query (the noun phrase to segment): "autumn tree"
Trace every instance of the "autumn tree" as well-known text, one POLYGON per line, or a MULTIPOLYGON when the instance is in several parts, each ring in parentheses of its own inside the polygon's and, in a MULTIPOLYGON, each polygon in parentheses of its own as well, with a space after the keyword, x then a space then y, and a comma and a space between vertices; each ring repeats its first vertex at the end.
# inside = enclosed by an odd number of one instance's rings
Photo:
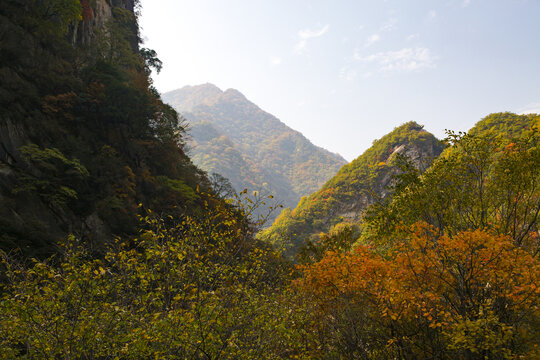
POLYGON ((538 303, 540 295, 537 285, 540 274, 540 264, 537 259, 515 245, 513 238, 480 230, 458 232, 453 236, 439 235, 436 229, 424 223, 417 223, 410 229, 411 237, 400 241, 391 253, 382 256, 373 248, 361 245, 351 252, 329 252, 320 262, 302 267, 304 275, 295 285, 307 295, 309 300, 317 305, 314 315, 320 322, 312 331, 319 332, 320 344, 323 353, 335 354, 335 358, 402 359, 434 358, 439 359, 498 359, 531 358, 539 355, 539 314, 538 303))

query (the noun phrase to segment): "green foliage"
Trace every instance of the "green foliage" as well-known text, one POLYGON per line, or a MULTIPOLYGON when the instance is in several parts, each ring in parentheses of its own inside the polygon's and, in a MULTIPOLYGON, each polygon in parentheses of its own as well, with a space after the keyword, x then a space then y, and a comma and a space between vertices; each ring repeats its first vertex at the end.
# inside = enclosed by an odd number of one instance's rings
MULTIPOLYGON (((408 122, 384 137, 311 196, 303 197, 295 210, 285 209, 260 241, 252 239, 264 220, 257 208, 280 209, 270 191, 297 200, 306 188, 318 188, 344 161, 320 150, 233 91, 194 94, 205 99, 186 99, 198 124, 194 129, 197 162, 224 175, 205 176, 185 154, 185 123, 172 107, 164 104, 149 80, 150 69, 160 70, 161 63, 153 50, 141 49, 136 14, 115 5, 105 28, 96 30, 90 44, 71 43, 82 10, 79 0, 1 0, 2 41, 0 45, 0 128, 1 132, 0 213, 0 358, 43 359, 218 359, 390 359, 474 359, 537 358, 539 354, 538 271, 540 193, 539 116, 505 113, 488 115, 467 134, 449 133, 448 147, 427 171, 431 158, 441 153, 443 145, 416 123, 408 122), (296 271, 269 245, 268 241, 293 254, 298 249, 302 272, 296 271), (6 254, 17 247, 23 251, 20 262, 6 254), (56 239, 74 231, 57 250, 56 239), (363 209, 377 200, 362 220, 363 209), (242 190, 237 195, 230 182, 242 190), (299 277, 290 287, 291 275, 299 277)), ((95 2, 82 1, 87 11, 95 2)))
POLYGON ((32 25, 37 27, 38 31, 48 33, 56 36, 65 35, 69 28, 69 26, 81 20, 82 8, 80 0, 31 0, 29 5, 30 13, 27 19, 32 25))
POLYGON ((5 282, 0 303, 0 358, 10 359, 59 358, 114 358, 137 359, 143 358, 196 359, 218 358, 261 359, 289 358, 296 351, 298 338, 286 324, 294 317, 283 302, 285 294, 279 296, 289 269, 273 251, 250 240, 249 234, 231 209, 219 208, 206 208, 204 218, 157 219, 150 214, 144 218, 140 235, 132 241, 119 240, 112 244, 103 259, 93 259, 81 244, 72 237, 63 243, 62 257, 44 262, 34 261, 28 268, 3 256, 5 282))
POLYGON ((171 179, 165 176, 159 176, 155 179, 158 186, 163 187, 165 191, 175 193, 179 193, 184 198, 186 203, 189 204, 193 203, 196 200, 200 198, 195 192, 192 188, 187 185, 181 180, 171 179))
POLYGON ((519 115, 509 112, 505 112, 503 113, 494 113, 487 116, 477 123, 468 133, 472 135, 479 135, 489 133, 496 135, 503 135, 507 138, 519 138, 523 132, 529 129, 534 122, 535 116, 533 115, 519 115))
POLYGON ((162 62, 158 57, 157 59, 157 54, 154 50, 145 48, 141 48, 143 49, 140 49, 140 54, 141 56, 144 60, 146 65, 145 70, 148 75, 153 67, 159 75, 160 70, 161 71, 163 63, 162 62))
POLYGON ((236 191, 229 180, 221 175, 216 173, 209 174, 209 179, 211 183, 212 188, 216 195, 217 196, 224 199, 228 199, 233 198, 236 193, 236 191))
POLYGON ((422 175, 407 168, 399 178, 393 198, 374 205, 368 212, 367 220, 371 233, 366 232, 366 237, 379 241, 392 241, 391 238, 402 225, 409 225, 420 219, 434 226, 443 234, 452 234, 469 229, 487 228, 499 233, 511 236, 517 245, 529 247, 535 251, 539 248, 536 234, 538 217, 540 210, 540 163, 538 117, 515 115, 506 113, 492 115, 483 120, 467 134, 457 134, 450 132, 447 140, 451 145, 427 172, 422 175), (504 116, 504 127, 498 122, 491 128, 492 120, 504 116), (520 129, 517 133, 506 129, 520 129))
POLYGON ((323 259, 323 258, 327 252, 345 252, 350 251, 352 247, 361 236, 361 231, 359 226, 354 224, 340 223, 335 226, 327 233, 321 233, 315 238, 310 239, 300 247, 296 256, 297 261, 301 264, 318 262, 323 259))
POLYGON ((18 184, 13 189, 14 194, 23 193, 38 194, 50 207, 57 208, 66 205, 67 201, 71 199, 77 199, 77 192, 71 187, 90 175, 87 170, 78 160, 69 160, 57 149, 41 149, 35 144, 24 146, 19 149, 23 158, 32 169, 35 174, 27 173, 22 174, 19 178, 18 184))
POLYGON ((379 140, 373 142, 373 146, 355 160, 344 167, 318 191, 308 197, 302 199, 296 208, 292 211, 283 213, 277 218, 272 227, 262 233, 260 238, 286 248, 291 255, 315 233, 329 231, 332 226, 343 221, 358 221, 363 210, 370 204, 387 193, 392 176, 398 172, 398 168, 393 163, 398 161, 400 152, 414 152, 420 155, 416 160, 416 167, 423 169, 427 168, 432 158, 438 156, 443 149, 443 145, 431 134, 423 130, 421 126, 413 122, 409 122, 399 127, 379 140), (354 214, 352 219, 344 217, 352 212, 354 214))
MULTIPOLYGON (((1 139, 0 155, 9 161, 9 171, 0 175, 0 194, 3 204, 0 210, 0 247, 4 249, 20 248, 24 253, 42 256, 54 253, 54 242, 71 228, 98 248, 117 235, 135 235, 139 204, 162 213, 197 213, 205 200, 194 193, 197 186, 203 191, 210 190, 210 184, 202 171, 198 170, 184 152, 184 123, 175 110, 161 101, 149 78, 149 68, 160 65, 155 53, 147 48, 139 52, 139 36, 136 15, 115 3, 111 4, 113 15, 103 28, 93 28, 92 21, 81 25, 75 15, 82 5, 79 1, 52 1, 11 0, 0 2, 0 15, 5 29, 0 52, 0 130, 8 136, 1 139), (70 43, 85 31, 89 32, 88 43, 70 43), (77 35, 63 31, 69 22, 69 29, 77 30, 77 35)), ((84 2, 85 9, 91 13, 92 2, 84 2)))

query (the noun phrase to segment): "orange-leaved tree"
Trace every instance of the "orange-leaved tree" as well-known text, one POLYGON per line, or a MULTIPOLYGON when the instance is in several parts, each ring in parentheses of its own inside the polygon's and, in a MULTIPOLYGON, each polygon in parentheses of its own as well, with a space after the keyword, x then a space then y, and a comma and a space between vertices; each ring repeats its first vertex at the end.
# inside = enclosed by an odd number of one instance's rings
POLYGON ((328 252, 321 261, 302 267, 303 275, 294 285, 309 298, 315 306, 314 314, 320 321, 315 331, 319 333, 320 345, 318 351, 338 358, 463 359, 499 359, 530 358, 540 355, 538 340, 540 336, 538 303, 540 292, 537 286, 540 276, 540 264, 537 259, 515 245, 510 237, 494 234, 483 230, 463 231, 453 236, 439 236, 435 229, 424 223, 416 223, 411 229, 411 238, 402 241, 389 253, 382 255, 369 246, 358 246, 354 251, 342 253, 328 252))

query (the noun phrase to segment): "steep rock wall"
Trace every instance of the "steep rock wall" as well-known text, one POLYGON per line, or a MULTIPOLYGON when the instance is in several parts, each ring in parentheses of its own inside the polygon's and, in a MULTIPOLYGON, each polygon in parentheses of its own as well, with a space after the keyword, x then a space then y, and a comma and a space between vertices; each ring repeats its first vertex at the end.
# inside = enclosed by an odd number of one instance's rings
POLYGON ((136 7, 135 0, 80 0, 83 8, 82 21, 72 28, 71 35, 71 43, 85 45, 90 44, 97 31, 105 29, 107 22, 113 15, 112 11, 114 7, 119 7, 134 12, 136 7))
MULTIPOLYGON (((46 126, 47 119, 43 110, 43 100, 47 95, 60 93, 78 81, 70 65, 61 53, 67 44, 60 44, 54 37, 38 36, 27 23, 16 4, 1 8, 0 19, 0 243, 5 249, 16 248, 43 248, 70 233, 100 241, 109 236, 110 232, 102 220, 94 213, 81 217, 77 216, 69 209, 52 209, 36 194, 16 192, 18 178, 25 172, 39 175, 39 170, 33 168, 22 159, 19 149, 25 145, 36 143, 43 147, 54 147, 56 139, 42 135, 35 125, 46 126), (45 83, 46 76, 54 78, 54 85, 45 83), (9 10, 20 11, 16 15, 9 10)), ((117 7, 135 13, 137 0, 80 0, 83 8, 82 20, 71 26, 65 38, 82 53, 93 40, 98 32, 106 30, 107 23, 113 16, 113 9, 117 7)), ((28 13, 28 20, 36 14, 28 13)))

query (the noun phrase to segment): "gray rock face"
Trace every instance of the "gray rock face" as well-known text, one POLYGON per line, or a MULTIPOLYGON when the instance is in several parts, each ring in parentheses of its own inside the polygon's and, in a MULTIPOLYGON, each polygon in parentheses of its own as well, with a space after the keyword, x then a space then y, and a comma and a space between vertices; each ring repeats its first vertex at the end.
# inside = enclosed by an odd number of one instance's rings
MULTIPOLYGON (((379 178, 372 188, 370 192, 366 194, 361 194, 353 201, 349 203, 345 203, 343 207, 334 213, 333 216, 339 216, 352 222, 360 221, 365 210, 378 198, 384 199, 391 194, 390 191, 394 183, 394 175, 398 174, 397 169, 390 169, 390 170, 380 174, 379 178)), ((423 172, 428 168, 431 161, 440 155, 441 147, 429 146, 421 148, 417 144, 411 143, 409 144, 402 144, 396 147, 390 155, 386 158, 385 163, 391 163, 393 159, 397 154, 401 154, 411 161, 417 169, 423 172)))
POLYGON ((4 118, 0 123, 0 167, 5 168, 4 173, 5 175, 8 168, 18 161, 18 153, 17 149, 28 142, 26 134, 21 124, 15 124, 8 118, 4 118))
MULTIPOLYGON (((23 173, 39 173, 23 160, 19 150, 22 146, 39 141, 41 134, 36 134, 31 125, 46 120, 42 113, 41 103, 43 94, 39 94, 42 84, 38 85, 26 69, 42 69, 64 75, 60 61, 46 61, 58 56, 46 45, 42 45, 31 32, 15 23, 11 23, 0 18, 1 47, 8 55, 11 51, 17 54, 19 61, 11 64, 0 64, 0 242, 8 248, 19 248, 25 251, 25 247, 31 244, 36 247, 53 243, 70 233, 100 241, 111 234, 94 214, 85 219, 81 219, 68 210, 53 208, 45 203, 35 191, 15 194, 18 177, 23 173), (28 97, 20 98, 20 93, 24 94, 28 97)), ((133 12, 135 8, 135 0, 85 0, 81 2, 85 11, 82 21, 71 26, 67 38, 74 45, 83 47, 91 43, 99 31, 104 31, 108 22, 112 18, 114 6, 133 12)))
POLYGON ((134 0, 95 0, 95 6, 90 6, 89 1, 82 1, 83 7, 83 21, 72 28, 71 35, 71 41, 75 44, 85 45, 90 44, 97 31, 104 29, 108 21, 113 15, 112 11, 115 6, 134 12, 135 2, 134 0))

